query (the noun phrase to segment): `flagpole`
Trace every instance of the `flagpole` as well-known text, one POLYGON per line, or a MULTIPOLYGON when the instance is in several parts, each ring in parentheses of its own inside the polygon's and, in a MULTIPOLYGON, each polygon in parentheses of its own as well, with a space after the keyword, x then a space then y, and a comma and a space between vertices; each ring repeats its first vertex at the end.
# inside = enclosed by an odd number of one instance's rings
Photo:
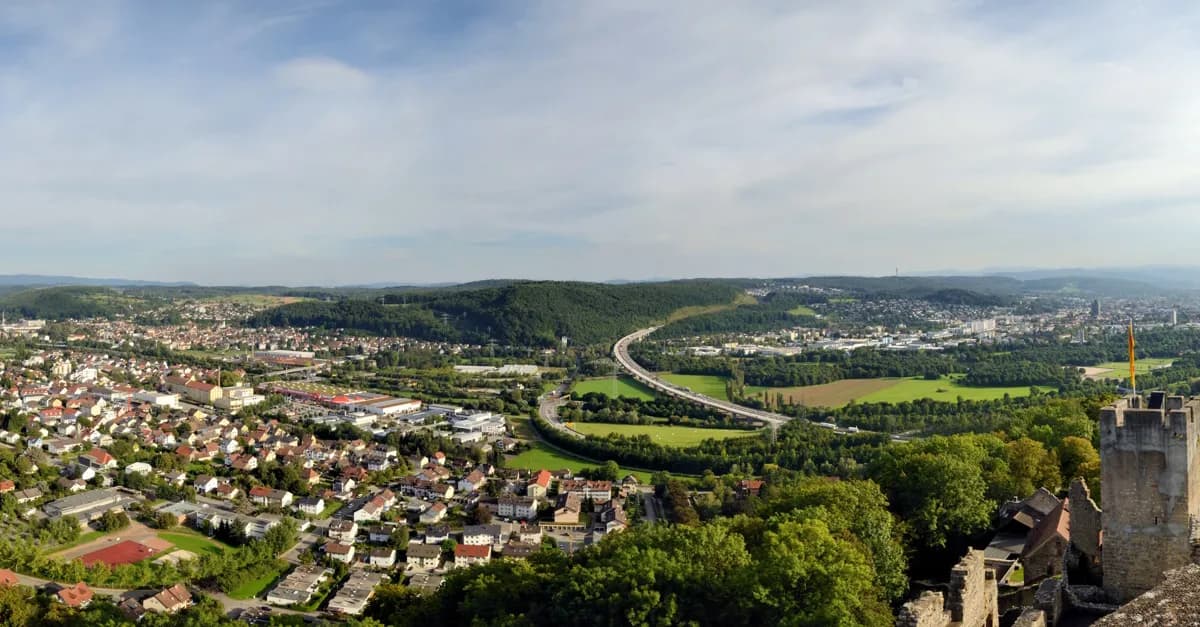
POLYGON ((1135 397, 1137 395, 1136 380, 1135 350, 1136 344, 1134 336, 1133 321, 1131 317, 1129 324, 1128 331, 1128 347, 1129 369, 1131 388, 1135 397))

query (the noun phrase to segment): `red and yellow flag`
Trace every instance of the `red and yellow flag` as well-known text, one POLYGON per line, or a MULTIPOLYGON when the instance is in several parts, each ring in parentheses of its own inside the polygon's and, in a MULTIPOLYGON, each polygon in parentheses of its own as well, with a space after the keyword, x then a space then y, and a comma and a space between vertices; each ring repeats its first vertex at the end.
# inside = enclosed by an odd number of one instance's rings
POLYGON ((1129 364, 1130 386, 1132 390, 1136 393, 1136 379, 1135 350, 1136 344, 1134 336, 1133 322, 1130 320, 1128 328, 1128 348, 1129 364))

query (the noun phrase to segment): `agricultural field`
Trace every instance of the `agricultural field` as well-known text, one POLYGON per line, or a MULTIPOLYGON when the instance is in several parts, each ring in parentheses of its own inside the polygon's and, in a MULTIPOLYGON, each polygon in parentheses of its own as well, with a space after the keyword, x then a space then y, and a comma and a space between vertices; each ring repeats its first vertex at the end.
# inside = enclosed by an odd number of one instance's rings
POLYGON ((926 398, 943 401, 954 401, 960 396, 966 400, 990 400, 1002 398, 1007 394, 1013 397, 1028 396, 1030 392, 1028 387, 970 387, 959 384, 955 378, 944 378, 937 380, 926 380, 922 378, 911 378, 849 379, 821 385, 784 388, 769 388, 766 393, 771 395, 782 393, 789 401, 811 406, 840 407, 852 401, 861 403, 878 402, 896 403, 926 398))
POLYGON ((306 297, 272 295, 266 294, 230 294, 228 295, 215 296, 205 300, 267 308, 304 301, 314 300, 306 297))
MULTIPOLYGON (((716 399, 730 401, 726 389, 726 377, 711 375, 688 375, 672 373, 659 373, 658 376, 663 380, 679 386, 685 387, 694 392, 708 396, 716 399)), ((767 388, 753 386, 745 386, 745 395, 751 397, 758 395, 767 388)))
POLYGON ((707 439, 725 439, 755 435, 755 431, 731 429, 719 429, 662 425, 636 425, 597 423, 568 423, 568 427, 583 434, 601 436, 611 434, 627 436, 648 435, 655 443, 667 446, 682 447, 694 446, 707 439))
POLYGON ((803 305, 799 305, 787 311, 789 314, 795 316, 815 316, 817 312, 809 307, 803 305))
POLYGON ((604 394, 611 397, 630 397, 642 400, 652 400, 655 395, 652 390, 634 379, 626 375, 621 375, 615 378, 611 377, 588 379, 576 382, 572 391, 580 395, 594 392, 604 394))
MULTIPOLYGON (((786 402, 816 407, 840 407, 852 400, 858 400, 891 387, 897 383, 897 379, 846 379, 826 384, 780 388, 766 388, 765 393, 773 399, 779 394, 783 394, 786 402)), ((757 394, 751 396, 757 398, 757 394)))

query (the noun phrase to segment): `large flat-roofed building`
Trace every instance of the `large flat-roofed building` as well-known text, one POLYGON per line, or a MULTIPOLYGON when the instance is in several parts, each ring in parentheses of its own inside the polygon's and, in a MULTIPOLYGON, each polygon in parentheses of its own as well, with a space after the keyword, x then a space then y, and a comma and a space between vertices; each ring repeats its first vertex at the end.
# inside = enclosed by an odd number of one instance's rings
POLYGON ((125 496, 115 489, 101 489, 70 495, 43 505, 44 512, 52 519, 68 516, 74 516, 83 521, 98 518, 106 512, 112 509, 118 508, 133 501, 131 497, 125 496))
POLYGON ((279 350, 264 350, 253 352, 254 359, 278 365, 291 366, 308 366, 314 364, 315 353, 311 351, 279 350))
POLYGON ((371 402, 355 405, 359 408, 370 413, 381 415, 385 415, 403 414, 416 412, 421 409, 421 402, 417 400, 405 398, 396 398, 388 397, 383 399, 371 402))
POLYGON ((317 565, 302 565, 297 567, 276 585, 266 596, 266 601, 273 604, 283 606, 308 602, 312 595, 319 587, 321 583, 333 574, 332 570, 317 565))
POLYGON ((333 612, 350 615, 359 615, 364 611, 377 586, 384 581, 385 577, 382 573, 376 573, 364 570, 357 570, 352 573, 347 581, 328 605, 328 610, 333 612))

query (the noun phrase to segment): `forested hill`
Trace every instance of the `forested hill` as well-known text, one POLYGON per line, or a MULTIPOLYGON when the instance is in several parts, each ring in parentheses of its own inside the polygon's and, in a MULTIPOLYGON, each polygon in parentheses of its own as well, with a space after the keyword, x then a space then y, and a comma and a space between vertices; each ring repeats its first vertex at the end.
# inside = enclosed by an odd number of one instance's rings
POLYGON ((118 315, 129 315, 149 307, 153 299, 134 297, 106 287, 65 286, 57 287, 25 289, 5 293, 0 299, 0 310, 11 317, 38 318, 56 320, 71 318, 111 318, 118 315))
POLYGON ((500 287, 474 290, 434 290, 423 293, 384 294, 373 300, 343 300, 335 302, 298 302, 266 310, 248 320, 250 326, 309 326, 352 329, 372 333, 409 336, 423 339, 480 342, 494 341, 510 345, 553 346, 565 335, 574 344, 608 343, 631 331, 664 319, 680 308, 719 305, 733 302, 741 291, 737 284, 716 279, 616 285, 578 282, 517 282, 500 287))

